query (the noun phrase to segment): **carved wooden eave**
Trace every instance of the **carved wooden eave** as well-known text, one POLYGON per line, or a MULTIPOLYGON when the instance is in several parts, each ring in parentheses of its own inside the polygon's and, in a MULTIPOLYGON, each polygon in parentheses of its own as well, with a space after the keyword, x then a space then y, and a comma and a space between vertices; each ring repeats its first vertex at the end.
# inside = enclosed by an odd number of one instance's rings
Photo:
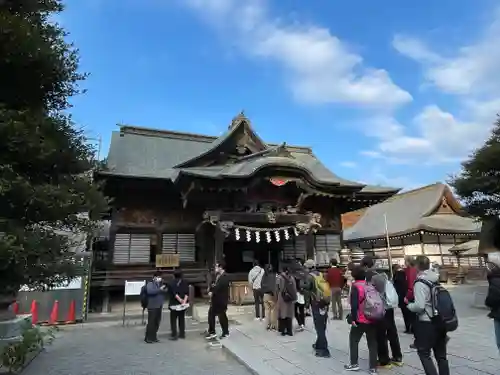
POLYGON ((221 136, 212 143, 212 147, 210 147, 204 152, 194 157, 175 166, 175 168, 186 168, 191 167, 212 165, 217 164, 217 159, 225 155, 231 156, 231 152, 238 156, 243 156, 249 152, 253 154, 269 149, 266 144, 255 132, 252 128, 250 121, 242 112, 232 120, 228 130, 225 134, 221 136))
POLYGON ((189 194, 196 188, 196 186, 195 182, 191 182, 186 190, 181 192, 181 197, 183 208, 186 208, 188 201, 189 194))
POLYGON ((220 229, 227 237, 235 225, 260 222, 264 225, 266 224, 289 225, 295 227, 299 233, 303 234, 314 233, 321 228, 320 220, 322 216, 318 213, 299 214, 295 213, 290 214, 286 213, 275 213, 271 212, 265 213, 247 213, 235 212, 213 211, 205 211, 203 215, 203 219, 198 228, 207 223, 220 228, 220 229))

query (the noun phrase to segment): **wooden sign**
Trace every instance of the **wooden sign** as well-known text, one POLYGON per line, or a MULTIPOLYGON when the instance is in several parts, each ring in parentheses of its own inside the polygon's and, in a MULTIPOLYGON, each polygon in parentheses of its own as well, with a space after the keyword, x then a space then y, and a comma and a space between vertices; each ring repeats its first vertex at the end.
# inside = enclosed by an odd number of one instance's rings
POLYGON ((272 177, 274 178, 269 178, 269 181, 274 185, 278 187, 284 186, 286 184, 291 180, 289 179, 277 177, 272 177))
POLYGON ((156 268, 168 268, 179 267, 179 254, 160 254, 156 255, 156 268))

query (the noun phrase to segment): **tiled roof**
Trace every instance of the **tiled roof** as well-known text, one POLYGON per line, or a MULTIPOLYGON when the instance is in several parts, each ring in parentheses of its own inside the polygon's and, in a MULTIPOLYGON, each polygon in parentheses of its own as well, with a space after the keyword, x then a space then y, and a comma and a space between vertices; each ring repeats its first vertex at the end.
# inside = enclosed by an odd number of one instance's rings
MULTIPOLYGON (((211 178, 238 177, 243 178, 250 177, 259 170, 267 166, 286 167, 302 170, 318 183, 326 185, 350 187, 365 193, 395 194, 399 189, 369 186, 344 179, 334 174, 316 158, 309 147, 285 146, 291 157, 281 157, 265 151, 263 155, 241 160, 229 165, 203 167, 199 166, 183 167, 188 161, 191 166, 195 160, 215 151, 219 146, 227 141, 235 131, 235 127, 231 127, 225 134, 218 138, 208 136, 143 128, 139 127, 123 126, 120 131, 113 132, 107 163, 108 170, 105 174, 129 177, 170 179, 175 181, 179 175, 184 174, 196 175, 211 178)), ((267 144, 266 147, 276 147, 276 145, 267 144)), ((254 134, 253 135, 260 143, 260 138, 254 134)))
POLYGON ((344 231, 344 241, 356 241, 369 239, 382 238, 386 235, 384 216, 386 217, 389 236, 394 236, 421 230, 452 233, 479 233, 480 225, 474 219, 453 214, 435 214, 445 194, 451 193, 446 185, 441 183, 436 183, 418 189, 395 195, 381 203, 369 207, 365 210, 363 215, 355 224, 344 231))

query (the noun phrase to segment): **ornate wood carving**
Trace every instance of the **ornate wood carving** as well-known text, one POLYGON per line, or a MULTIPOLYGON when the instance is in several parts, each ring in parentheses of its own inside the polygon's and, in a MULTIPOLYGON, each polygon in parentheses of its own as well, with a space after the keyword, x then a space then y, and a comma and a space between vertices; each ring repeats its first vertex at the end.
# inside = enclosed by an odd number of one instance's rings
POLYGON ((116 222, 123 224, 146 224, 153 225, 158 223, 158 218, 156 214, 153 210, 145 209, 122 208, 117 210, 116 217, 116 222))
POLYGON ((181 192, 181 196, 183 207, 184 208, 186 208, 188 201, 188 197, 191 192, 195 189, 196 185, 194 182, 191 182, 191 183, 187 189, 183 192, 181 192))
POLYGON ((221 221, 219 224, 220 229, 226 238, 231 234, 231 231, 234 226, 234 223, 230 221, 221 221))

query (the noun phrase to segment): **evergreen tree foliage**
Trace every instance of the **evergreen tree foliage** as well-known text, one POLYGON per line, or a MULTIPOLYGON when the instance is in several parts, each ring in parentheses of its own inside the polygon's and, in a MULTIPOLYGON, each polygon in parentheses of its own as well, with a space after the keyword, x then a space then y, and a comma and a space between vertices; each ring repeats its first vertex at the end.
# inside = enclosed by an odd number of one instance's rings
POLYGON ((71 97, 80 93, 79 83, 85 79, 85 75, 78 72, 78 52, 73 45, 65 42, 66 33, 60 26, 52 21, 54 16, 64 9, 60 0, 0 0, 0 160, 0 270, 0 293, 16 293, 20 285, 41 287, 59 282, 61 278, 74 277, 76 269, 70 249, 75 245, 74 237, 66 233, 79 233, 92 231, 96 224, 93 216, 104 212, 108 204, 97 184, 92 183, 92 169, 95 151, 88 141, 83 130, 76 126, 68 113, 71 97))
POLYGON ((494 125, 490 136, 483 146, 476 150, 469 159, 462 163, 462 171, 449 182, 454 188, 465 204, 465 209, 472 215, 483 219, 500 216, 500 116, 494 125))

